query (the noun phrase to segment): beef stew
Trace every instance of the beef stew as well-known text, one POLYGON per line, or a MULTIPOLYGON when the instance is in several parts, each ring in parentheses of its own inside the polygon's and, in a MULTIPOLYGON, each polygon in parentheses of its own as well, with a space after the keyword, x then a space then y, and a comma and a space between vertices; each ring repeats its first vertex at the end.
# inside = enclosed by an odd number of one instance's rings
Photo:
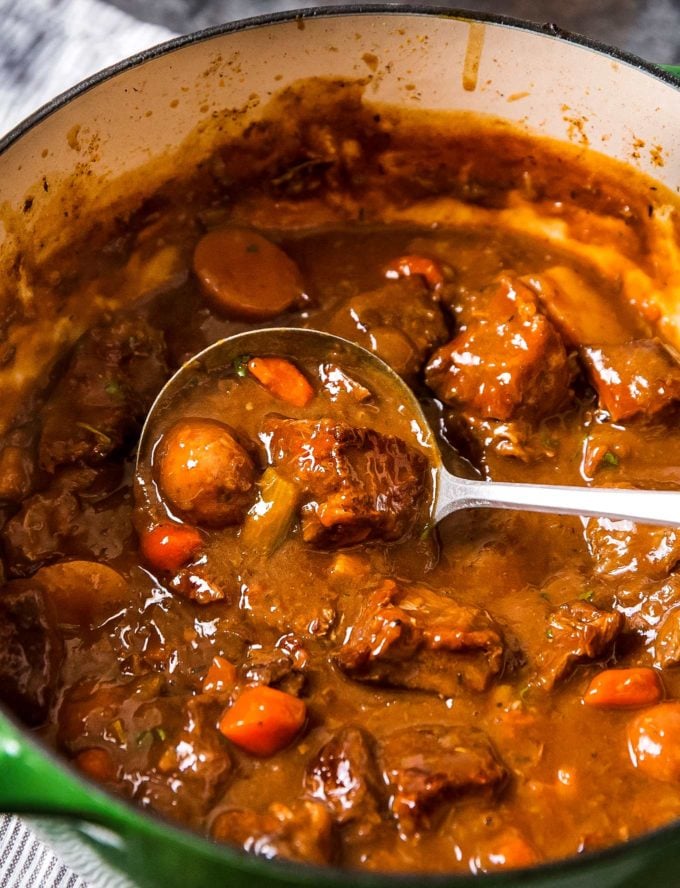
POLYGON ((444 456, 460 473, 497 480, 678 488, 678 356, 652 300, 663 207, 668 241, 679 239, 671 197, 595 156, 578 158, 512 133, 417 120, 404 126, 363 106, 352 89, 325 85, 330 123, 321 125, 303 91, 200 167, 118 219, 90 254, 57 256, 60 289, 83 294, 96 282, 107 293, 122 280, 136 294, 132 304, 107 306, 56 359, 8 425, 0 451, 4 583, 0 598, 0 674, 5 702, 88 777, 163 816, 258 855, 372 870, 474 872, 528 865, 606 847, 680 817, 678 765, 678 541, 676 532, 618 521, 490 512, 453 515, 435 531, 420 520, 428 491, 427 459, 412 446, 396 404, 377 404, 369 380, 334 356, 309 365, 301 355, 245 354, 222 374, 200 378, 159 432, 149 471, 135 474, 136 442, 153 397, 178 366, 209 344, 250 325, 307 326, 347 336, 380 355, 411 385, 437 430, 444 456), (135 292, 139 264, 171 249, 174 270, 135 292), (562 223, 562 239, 550 241, 536 219, 562 223))

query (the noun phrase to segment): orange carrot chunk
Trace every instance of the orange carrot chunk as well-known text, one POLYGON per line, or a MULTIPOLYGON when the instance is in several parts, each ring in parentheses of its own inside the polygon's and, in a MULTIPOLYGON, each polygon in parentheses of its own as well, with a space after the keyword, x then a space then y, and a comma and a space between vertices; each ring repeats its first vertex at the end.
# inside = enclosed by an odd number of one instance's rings
POLYGON ((262 385, 276 397, 296 407, 304 407, 314 398, 314 390, 303 374, 290 361, 275 357, 254 357, 248 363, 248 370, 262 385))
POLYGON ((511 869, 531 866, 537 863, 539 859, 537 852, 524 836, 517 830, 511 827, 505 830, 487 843, 476 859, 477 867, 481 872, 488 872, 495 869, 511 869))
POLYGON ((640 707, 657 703, 663 695, 663 689, 657 670, 646 667, 622 669, 609 669, 599 673, 592 680, 584 697, 584 703, 589 706, 608 708, 627 708, 640 707))
POLYGON ((237 675, 237 671, 235 667, 231 662, 220 656, 215 656, 203 682, 202 691, 205 693, 228 691, 235 686, 237 675))
POLYGON ((269 756, 282 749, 290 743, 303 727, 306 717, 306 707, 304 702, 293 696, 267 686, 246 687, 231 707, 223 714, 219 727, 222 734, 242 749, 259 756, 269 756))
POLYGON ((421 255, 405 255, 394 260, 387 266, 385 274, 388 278, 409 277, 413 275, 419 275, 423 277, 431 289, 436 290, 444 284, 444 277, 441 265, 435 260, 421 255))
POLYGON ((107 782, 115 779, 116 773, 116 769, 113 761, 110 755, 105 749, 93 747, 82 751, 76 757, 75 762, 78 768, 89 777, 100 782, 107 782))
POLYGON ((144 533, 141 538, 141 551, 146 561, 155 568, 162 570, 177 570, 189 561, 196 553, 202 544, 202 539, 200 534, 195 528, 184 525, 164 524, 144 533))

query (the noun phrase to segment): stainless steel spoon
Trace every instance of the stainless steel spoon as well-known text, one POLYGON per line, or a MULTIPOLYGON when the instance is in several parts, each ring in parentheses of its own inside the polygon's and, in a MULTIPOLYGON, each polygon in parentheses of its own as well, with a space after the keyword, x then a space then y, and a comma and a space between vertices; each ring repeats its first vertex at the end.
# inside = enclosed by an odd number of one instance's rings
POLYGON ((351 374, 356 373, 373 394, 377 405, 389 404, 410 421, 413 445, 426 453, 432 466, 433 486, 430 514, 435 523, 454 512, 466 508, 497 508, 625 519, 643 523, 674 526, 680 525, 680 491, 665 491, 495 482, 472 480, 453 474, 445 468, 436 438, 415 395, 402 379, 381 359, 358 345, 330 334, 307 329, 287 328, 270 328, 238 334, 213 344, 183 365, 162 389, 150 411, 142 431, 138 453, 138 469, 151 463, 153 449, 163 429, 165 416, 177 407, 178 399, 206 375, 233 370, 234 362, 244 355, 278 355, 290 358, 305 357, 336 363, 351 374))

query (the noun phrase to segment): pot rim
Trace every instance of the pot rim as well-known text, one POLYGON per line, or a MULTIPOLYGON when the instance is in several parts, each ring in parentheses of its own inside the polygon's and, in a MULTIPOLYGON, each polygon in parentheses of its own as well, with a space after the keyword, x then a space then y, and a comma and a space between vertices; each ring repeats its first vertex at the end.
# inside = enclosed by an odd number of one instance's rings
POLYGON ((464 9, 391 2, 374 4, 356 3, 340 6, 314 7, 261 15, 210 27, 175 37, 132 55, 84 79, 53 98, 25 118, 0 138, 0 156, 24 135, 48 117, 82 94, 122 73, 174 51, 224 35, 269 25, 307 19, 339 17, 353 15, 400 15, 449 18, 478 23, 486 23, 534 33, 573 44, 630 65, 680 91, 680 79, 658 65, 629 52, 577 33, 566 30, 551 22, 544 23, 526 20, 504 15, 464 9))
MULTIPOLYGON (((673 837, 680 838, 680 819, 613 846, 536 865, 485 874, 370 871, 319 865, 288 860, 259 858, 234 846, 215 843, 205 836, 154 812, 143 809, 128 799, 106 791, 82 775, 42 739, 31 735, 15 714, 0 702, 0 714, 21 736, 21 740, 80 787, 97 796, 113 809, 147 829, 161 832, 163 836, 192 846, 198 852, 254 872, 262 869, 274 877, 277 873, 291 884, 319 885, 332 883, 345 888, 349 879, 359 888, 412 888, 416 885, 428 888, 471 888, 481 877, 486 885, 512 886, 563 876, 565 870, 575 874, 624 857, 673 837)), ((82 80, 40 107, 0 138, 0 157, 30 131, 74 99, 118 75, 175 51, 225 35, 267 26, 309 19, 359 15, 440 17, 475 23, 485 23, 533 33, 575 45, 629 65, 680 91, 680 79, 659 66, 636 55, 591 38, 562 29, 555 24, 530 21, 509 16, 464 9, 391 2, 387 3, 356 3, 340 6, 314 7, 266 14, 210 27, 175 37, 126 58, 82 80)), ((74 811, 42 812, 31 806, 16 812, 16 816, 85 821, 88 814, 74 811)), ((93 816, 92 821, 107 826, 111 820, 93 816)))

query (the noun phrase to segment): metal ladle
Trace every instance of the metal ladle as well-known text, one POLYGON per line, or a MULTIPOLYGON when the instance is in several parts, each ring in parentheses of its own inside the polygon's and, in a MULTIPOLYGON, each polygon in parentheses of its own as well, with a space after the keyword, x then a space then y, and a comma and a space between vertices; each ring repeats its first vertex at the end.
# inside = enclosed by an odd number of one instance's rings
POLYGON ((235 361, 244 355, 278 355, 292 359, 307 357, 321 361, 331 361, 350 374, 357 374, 360 381, 370 389, 378 406, 382 403, 398 410, 410 423, 412 434, 411 444, 426 454, 432 467, 433 491, 430 512, 431 520, 436 523, 453 512, 469 508, 497 508, 625 519, 644 523, 673 526, 680 525, 680 492, 651 490, 514 483, 472 480, 451 473, 443 464, 438 443, 419 402, 407 384, 382 360, 362 347, 334 335, 308 329, 286 328, 269 328, 238 334, 213 344, 184 364, 161 390, 148 415, 143 429, 138 452, 138 469, 151 462, 153 449, 162 431, 164 416, 173 414, 182 393, 193 388, 205 375, 232 369, 235 361))

